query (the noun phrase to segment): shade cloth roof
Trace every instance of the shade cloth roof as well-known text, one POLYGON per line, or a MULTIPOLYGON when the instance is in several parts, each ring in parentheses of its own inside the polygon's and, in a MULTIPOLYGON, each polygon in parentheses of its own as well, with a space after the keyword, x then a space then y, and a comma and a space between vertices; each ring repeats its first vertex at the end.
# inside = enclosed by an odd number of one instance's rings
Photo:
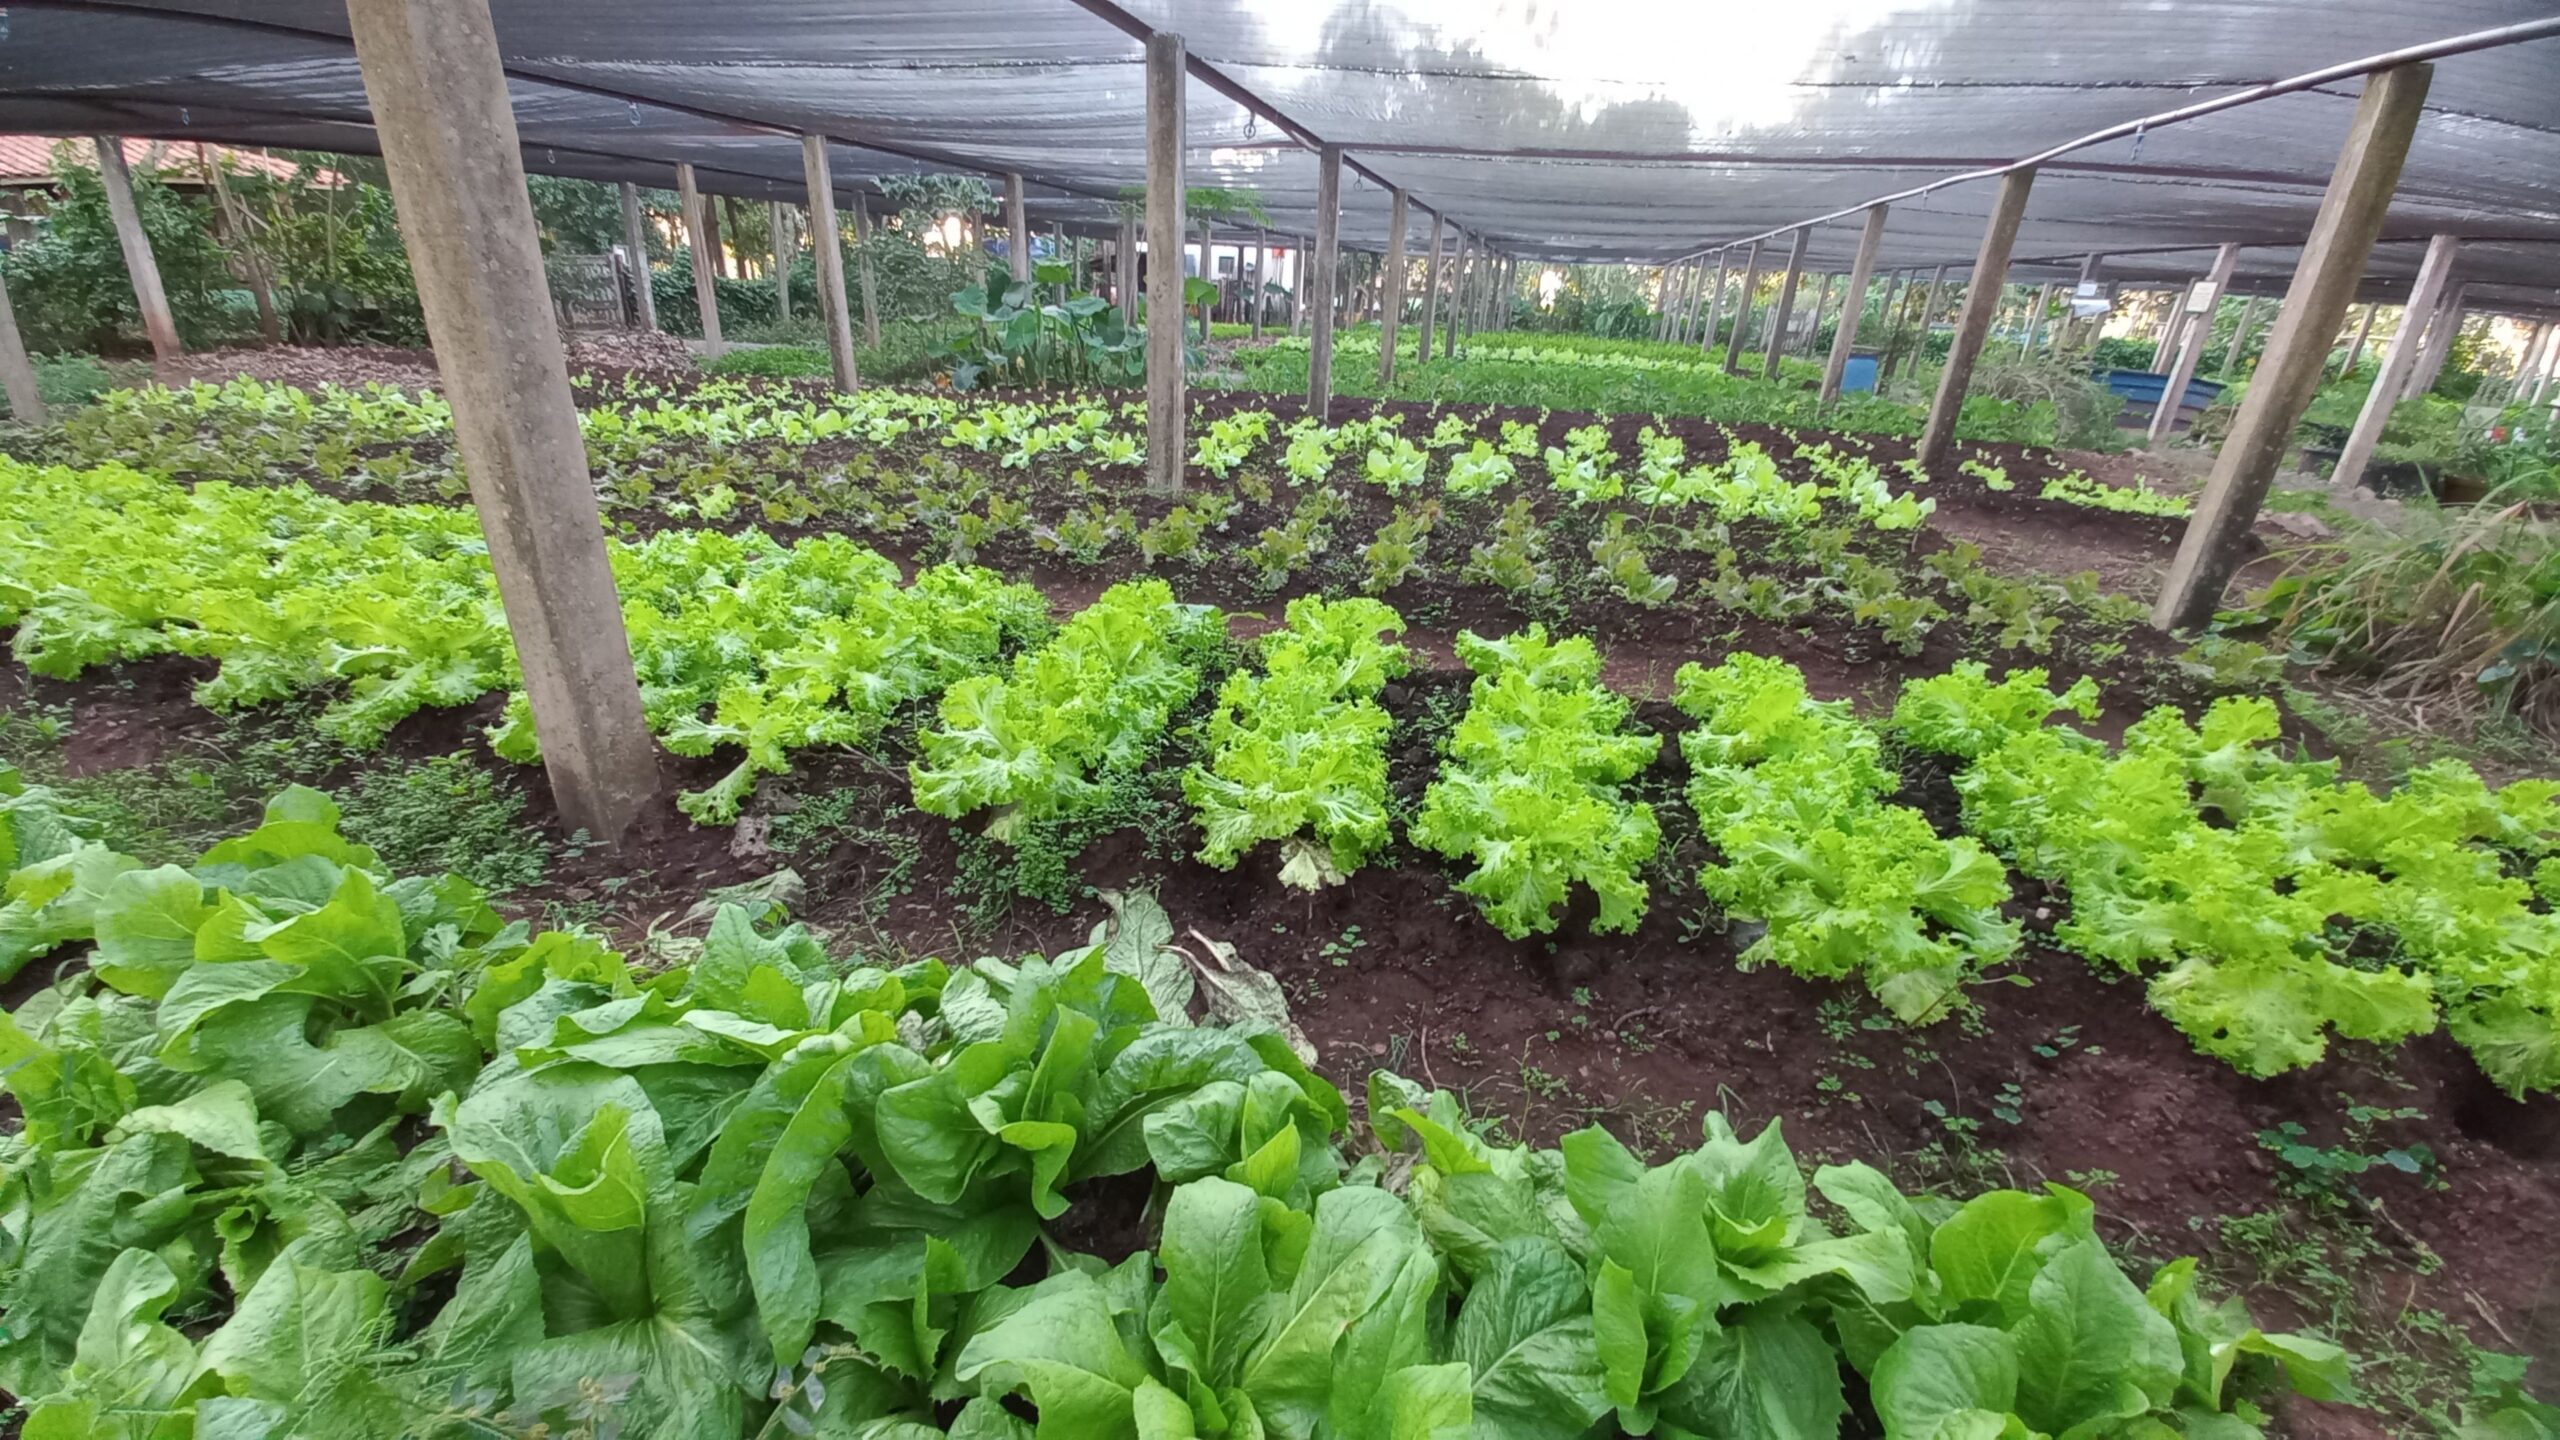
MULTIPOLYGON (((665 185, 685 159, 711 192, 787 199, 801 192, 797 130, 828 134, 845 195, 884 175, 958 169, 1026 174, 1034 221, 1107 222, 1115 199, 1145 179, 1141 29, 1181 32, 1203 68, 1187 89, 1191 183, 1254 188, 1283 235, 1312 232, 1317 163, 1305 137, 1341 144, 1364 174, 1345 176, 1343 243, 1383 248, 1391 183, 1413 196, 1417 245, 1437 211, 1516 255, 1571 260, 1662 261, 2249 85, 2460 33, 2560 17, 2560 0, 1785 0, 922 0, 491 0, 530 170, 665 185)), ((368 152, 376 148, 340 0, 12 0, 0 44, 0 130, 119 133, 368 152)), ((2216 243, 2241 242, 2240 288, 2281 288, 2345 136, 2361 85, 2352 79, 2077 151, 2041 169, 2018 245, 2017 279, 2069 279, 2083 253, 2108 252, 2111 279, 2184 279, 2203 270, 2216 243)), ((2373 269, 2370 296, 2402 294, 2428 233, 2470 236, 2459 270, 2475 305, 2560 306, 2560 37, 2442 59, 2373 269)), ((1968 264, 1996 187, 1977 181, 1893 207, 1884 265, 1968 264)), ((1815 231, 1810 263, 1845 269, 1858 237, 1854 218, 1815 231)))

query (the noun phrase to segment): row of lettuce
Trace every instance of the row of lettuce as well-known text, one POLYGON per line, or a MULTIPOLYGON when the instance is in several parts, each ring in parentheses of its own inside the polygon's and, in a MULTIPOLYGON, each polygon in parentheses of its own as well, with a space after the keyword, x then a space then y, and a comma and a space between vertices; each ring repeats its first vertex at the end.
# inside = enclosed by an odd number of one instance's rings
MULTIPOLYGON (((1655 424, 1640 427, 1630 452, 1620 454, 1605 422, 1572 428, 1561 445, 1544 443, 1539 422, 1437 408, 1421 416, 1387 410, 1334 425, 1245 407, 1198 419, 1188 464, 1217 481, 1249 470, 1299 486, 1350 479, 1403 495, 1433 482, 1460 499, 1514 488, 1536 474, 1577 505, 1628 498, 1656 512, 1710 499, 1729 519, 1774 482, 1782 461, 1825 482, 1819 489, 1885 529, 1909 528, 1935 503, 1888 489, 1887 480, 1926 485, 1932 477, 1910 460, 1887 464, 1866 458, 1874 442, 1845 434, 1808 441, 1791 430, 1777 453, 1717 425, 1724 460, 1693 464, 1684 439, 1655 424)), ((768 488, 754 473, 830 442, 914 446, 992 456, 1001 472, 1047 467, 1137 467, 1146 457, 1143 406, 1100 399, 996 400, 885 389, 835 395, 727 379, 688 385, 628 378, 587 382, 580 416, 591 465, 608 500, 639 504, 672 489, 691 503, 726 487, 716 506, 768 488)), ((448 407, 439 396, 382 386, 307 389, 243 378, 219 384, 113 391, 68 418, 49 446, 72 465, 120 462, 157 473, 262 484, 277 474, 304 474, 331 485, 461 491, 448 407)), ((2112 487, 2075 471, 2045 481, 2039 498, 2086 508, 2181 517, 2186 500, 2141 487, 2112 487)), ((1981 461, 1965 471, 1996 491, 2014 490, 2002 467, 1981 461)))
POLYGON ((1648 1160, 1596 1127, 1545 1150, 1497 1141, 1442 1094, 1382 1072, 1368 1080, 1363 1137, 1260 975, 1229 951, 1177 948, 1164 911, 1130 895, 1087 946, 1052 958, 872 966, 773 914, 722 904, 698 941, 657 937, 645 966, 572 929, 531 933, 457 877, 389 876, 316 791, 279 794, 260 825, 179 868, 123 859, 45 790, 0 780, 0 834, 22 862, 68 861, 87 900, 86 950, 0 1024, 0 1073, 24 1120, 0 1145, 0 1384, 21 1401, 28 1440, 611 1433, 635 1437, 1339 1437, 1343 1440, 1570 1440, 1593 1435, 1833 1437, 1852 1416, 1886 1436, 2256 1435, 2274 1393, 2355 1401, 2354 1362, 2317 1337, 2263 1332, 2179 1259, 2137 1284, 2100 1241, 2092 1202, 2070 1188, 1911 1197, 1863 1163, 1802 1168, 1773 1124, 1749 1139, 1712 1114, 1697 1148, 1648 1160), (1150 1192, 1135 1253, 1081 1254, 1070 1237, 1134 1219, 1120 1176, 1150 1192))
MULTIPOLYGON (((2096 712, 2093 685, 2054 694, 2035 670, 1995 681, 1975 663, 1914 683, 1882 726, 1812 698, 1792 666, 1740 653, 1677 675, 1689 805, 1713 857, 1697 879, 1726 914, 1761 927, 1740 957, 1818 978, 1859 980, 1905 1022, 1943 1017, 2022 946, 2012 867, 2040 887, 2061 946, 2148 980, 2151 1002, 2205 1050, 2256 1076, 2317 1062, 2333 1036, 2388 1043, 2446 1026, 2511 1093, 2560 1087, 2560 785, 2536 779, 2492 790, 2458 761, 2425 767, 2385 796, 2286 752, 2267 701, 2227 698, 2200 718, 2158 710, 2109 747, 2049 719, 2096 712), (1895 795, 1912 754, 1944 757, 1962 801, 1961 833, 1947 835, 1895 795)), ((930 567, 903 584, 894 564, 847 541, 671 530, 612 550, 648 720, 672 751, 739 757, 725 775, 679 802, 705 824, 735 820, 760 783, 812 748, 904 745, 904 718, 930 704, 910 771, 916 805, 937 816, 981 816, 993 835, 1091 814, 1146 780, 1167 736, 1223 674, 1183 787, 1212 865, 1273 846, 1284 880, 1315 889, 1378 857, 1393 837, 1382 686, 1410 666, 1396 613, 1375 600, 1297 600, 1254 664, 1238 667, 1225 618, 1151 580, 1125 582, 1055 627, 1038 592, 969 567, 930 567)), ((197 693, 208 706, 330 694, 317 723, 345 741, 371 744, 419 708, 467 704, 518 681, 475 519, 452 509, 334 501, 298 487, 179 486, 112 466, 82 471, 7 469, 16 514, 0 523, 0 623, 15 624, 15 655, 40 674, 71 678, 94 664, 173 652, 220 663, 197 693)), ((1459 657, 1475 673, 1467 705, 1405 836, 1458 865, 1458 886, 1511 938, 1554 932, 1579 886, 1596 896, 1595 930, 1633 930, 1646 912, 1663 833, 1652 808, 1629 793, 1664 749, 1601 679, 1592 644, 1532 628, 1507 638, 1459 637, 1459 657)), ((26 879, 0 922, 0 971, 38 954, 63 890, 26 879)), ((530 712, 519 695, 491 732, 501 755, 536 758, 530 712)))

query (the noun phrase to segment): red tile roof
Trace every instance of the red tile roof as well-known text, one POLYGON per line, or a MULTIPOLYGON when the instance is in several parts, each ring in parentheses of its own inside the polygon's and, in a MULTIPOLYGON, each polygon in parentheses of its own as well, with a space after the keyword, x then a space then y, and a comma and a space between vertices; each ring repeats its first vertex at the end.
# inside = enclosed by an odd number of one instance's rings
MULTIPOLYGON (((63 138, 37 135, 0 135, 0 187, 48 184, 55 178, 53 151, 63 138)), ((122 142, 128 165, 135 170, 152 169, 173 172, 169 178, 182 184, 199 181, 199 144, 127 137, 122 142)), ((289 179, 297 169, 293 162, 254 151, 212 145, 202 146, 233 173, 263 174, 278 179, 289 179)), ((70 142, 85 164, 91 160, 88 142, 73 138, 70 142)), ((315 178, 325 187, 342 183, 334 171, 321 170, 315 178)))

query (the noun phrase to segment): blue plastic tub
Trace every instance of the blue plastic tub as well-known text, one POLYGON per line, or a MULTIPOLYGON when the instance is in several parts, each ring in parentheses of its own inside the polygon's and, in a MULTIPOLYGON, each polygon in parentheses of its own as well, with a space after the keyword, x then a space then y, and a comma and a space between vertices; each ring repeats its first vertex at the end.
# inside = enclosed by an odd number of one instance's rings
POLYGON ((1879 364, 1878 356, 1853 353, 1846 361, 1842 376, 1842 389, 1844 393, 1851 392, 1873 393, 1876 388, 1879 364))
MULTIPOLYGON (((2160 403, 2170 377, 2158 372, 2118 369, 2105 372, 2101 378, 2125 406, 2118 424, 2146 424, 2160 403)), ((2194 377, 2189 381, 2179 406, 2180 423, 2189 423, 2217 398, 2225 387, 2222 383, 2194 377)))

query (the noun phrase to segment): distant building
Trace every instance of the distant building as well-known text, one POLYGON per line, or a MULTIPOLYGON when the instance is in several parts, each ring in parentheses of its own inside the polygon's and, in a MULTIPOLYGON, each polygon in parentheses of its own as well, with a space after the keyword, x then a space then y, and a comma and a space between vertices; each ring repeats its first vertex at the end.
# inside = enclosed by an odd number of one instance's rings
MULTIPOLYGON (((92 141, 40 135, 0 135, 0 230, 11 244, 28 236, 31 218, 42 213, 61 184, 55 161, 57 147, 68 144, 85 168, 94 168, 92 141)), ((181 142, 127 137, 122 142, 127 166, 136 173, 155 172, 163 183, 180 190, 198 190, 206 187, 205 166, 208 159, 234 175, 259 175, 278 180, 290 179, 297 171, 297 163, 262 151, 198 142, 181 142)), ((314 172, 314 183, 331 188, 346 183, 336 171, 324 169, 314 172)))

